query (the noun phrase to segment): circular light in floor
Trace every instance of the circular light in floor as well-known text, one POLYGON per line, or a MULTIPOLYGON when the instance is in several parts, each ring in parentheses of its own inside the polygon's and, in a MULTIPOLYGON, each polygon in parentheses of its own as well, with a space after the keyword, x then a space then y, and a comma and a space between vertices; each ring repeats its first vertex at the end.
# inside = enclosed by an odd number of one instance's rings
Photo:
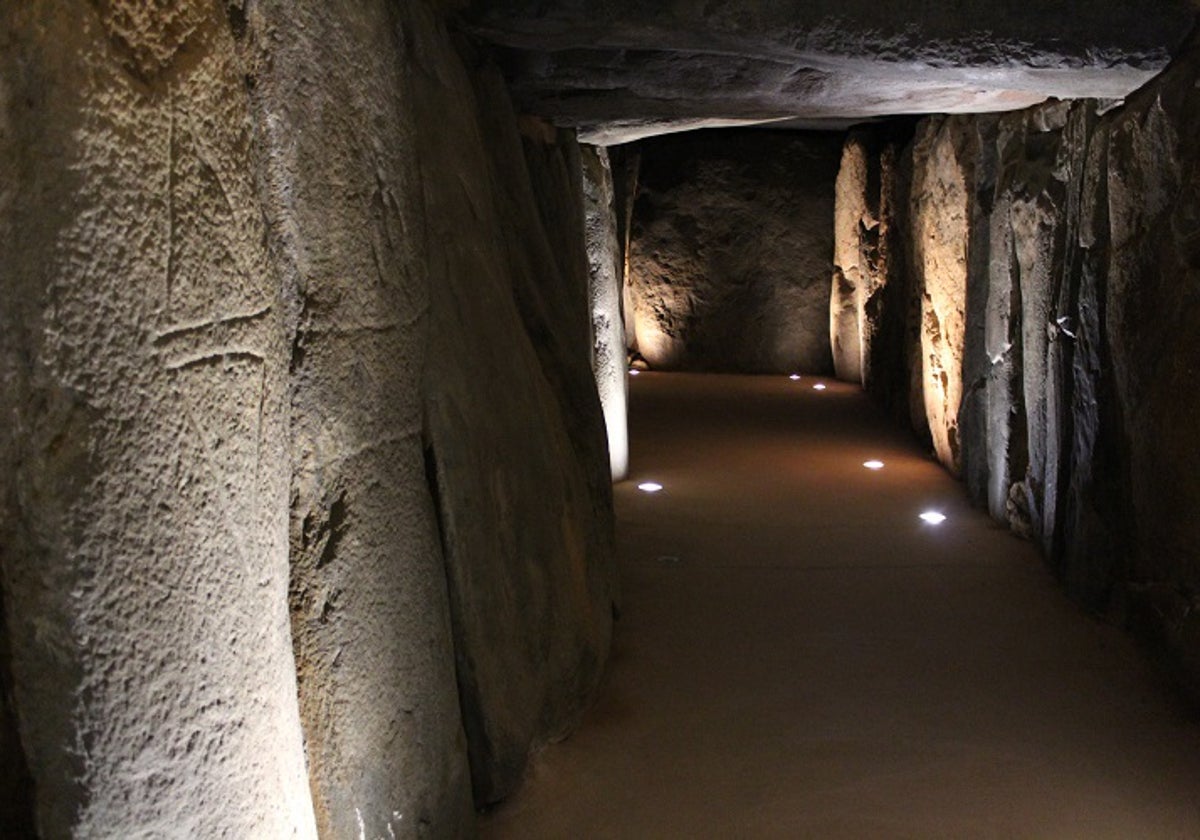
POLYGON ((632 369, 629 371, 629 375, 634 376, 640 375, 640 371, 637 369, 632 369))
POLYGON ((863 462, 862 466, 871 470, 881 470, 885 466, 884 462, 877 460, 870 460, 863 462))
POLYGON ((942 523, 946 520, 946 516, 940 512, 931 510, 920 513, 920 519, 929 524, 934 525, 938 525, 942 523))
POLYGON ((638 489, 647 493, 656 493, 664 489, 662 485, 656 482, 643 482, 638 485, 638 489))
POLYGON ((795 381, 799 381, 802 377, 798 374, 793 373, 789 377, 790 380, 795 381))
POLYGON ((826 390, 827 386, 823 383, 818 383, 813 386, 813 390, 822 391, 826 390))

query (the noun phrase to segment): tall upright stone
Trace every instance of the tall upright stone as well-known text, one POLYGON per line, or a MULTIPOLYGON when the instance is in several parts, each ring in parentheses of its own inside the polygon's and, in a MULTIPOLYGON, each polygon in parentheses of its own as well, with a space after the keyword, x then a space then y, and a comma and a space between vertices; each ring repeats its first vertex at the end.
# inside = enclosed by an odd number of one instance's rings
POLYGON ((589 297, 592 331, 592 365, 603 410, 607 434, 611 473, 614 481, 625 479, 628 470, 629 450, 628 436, 626 352, 624 322, 622 311, 622 248, 618 235, 617 210, 614 194, 613 175, 606 148, 585 145, 581 147, 584 178, 585 229, 589 270, 589 297))
POLYGON ((183 1, 152 9, 133 1, 48 0, 5 5, 0 14, 0 75, 6 90, 0 187, 4 269, 0 274, 0 464, 0 558, 20 732, 35 782, 38 831, 44 837, 316 837, 305 774, 287 607, 288 566, 287 351, 279 278, 271 263, 258 195, 245 73, 223 5, 183 1))
POLYGON ((861 383, 863 378, 863 293, 867 278, 867 267, 861 264, 863 227, 870 224, 868 204, 870 154, 861 135, 850 135, 845 143, 835 185, 834 223, 834 262, 833 281, 830 299, 830 342, 836 376, 845 381, 861 383))
POLYGON ((938 458, 954 475, 960 471, 961 444, 957 417, 962 398, 962 364, 965 342, 966 304, 972 192, 973 187, 969 141, 958 128, 963 118, 932 118, 918 129, 913 156, 915 163, 912 190, 912 231, 913 263, 919 284, 921 305, 921 399, 938 458))
POLYGON ((418 836, 426 825, 445 838, 469 834, 473 823, 464 734, 460 722, 443 555, 424 457, 423 380, 429 334, 430 297, 411 75, 416 40, 440 35, 434 22, 411 5, 404 13, 387 2, 264 2, 251 14, 248 51, 258 72, 253 79, 272 232, 287 288, 291 331, 292 576, 290 597, 302 712, 313 797, 322 836, 418 836))

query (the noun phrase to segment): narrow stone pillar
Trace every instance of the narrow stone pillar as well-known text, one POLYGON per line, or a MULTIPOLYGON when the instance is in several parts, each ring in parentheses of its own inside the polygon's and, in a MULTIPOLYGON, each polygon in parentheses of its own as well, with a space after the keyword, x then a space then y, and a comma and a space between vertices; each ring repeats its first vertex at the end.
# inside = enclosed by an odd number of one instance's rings
POLYGON ((836 377, 844 381, 861 383, 863 378, 862 308, 863 288, 866 280, 864 267, 860 266, 860 228, 868 207, 868 168, 867 151, 861 138, 850 136, 845 143, 835 186, 834 225, 834 266, 830 305, 830 340, 836 377))
POLYGON ((278 279, 269 258, 255 179, 244 76, 223 4, 185 1, 147 8, 132 0, 7 3, 0 14, 0 84, 6 87, 0 179, 3 268, 0 272, 0 552, 20 733, 36 785, 38 832, 45 837, 316 837, 305 771, 288 618, 286 357, 278 279))
POLYGON ((614 482, 625 479, 628 469, 627 387, 625 334, 621 308, 622 284, 621 247, 617 235, 617 223, 612 173, 607 152, 603 147, 582 145, 586 243, 589 269, 589 300, 591 315, 593 351, 592 364, 606 424, 611 472, 614 482))
POLYGON ((920 359, 921 391, 925 413, 938 459, 952 474, 959 475, 961 447, 957 416, 961 405, 970 222, 971 180, 970 151, 960 147, 967 141, 962 120, 933 118, 921 125, 915 142, 912 211, 914 264, 921 290, 920 359))

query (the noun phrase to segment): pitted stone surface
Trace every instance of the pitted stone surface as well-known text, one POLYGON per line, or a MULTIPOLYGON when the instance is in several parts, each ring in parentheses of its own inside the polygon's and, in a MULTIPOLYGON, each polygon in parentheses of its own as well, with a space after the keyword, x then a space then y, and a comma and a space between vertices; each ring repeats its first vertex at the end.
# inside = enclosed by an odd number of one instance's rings
POLYGON ((611 472, 614 481, 625 479, 628 469, 628 457, 626 343, 622 308, 623 262, 612 168, 606 149, 583 145, 582 153, 586 240, 589 272, 589 299, 592 327, 592 365, 603 409, 608 439, 611 472))
MULTIPOLYGON (((20 733, 35 783, 41 836, 315 837, 304 761, 288 620, 286 347, 278 275, 270 258, 259 200, 244 74, 223 8, 211 3, 177 3, 172 9, 193 28, 186 54, 154 50, 161 67, 153 81, 136 76, 109 37, 106 18, 82 0, 7 5, 1 13, 2 69, 16 152, 0 170, 6 258, 0 284, 0 394, 3 509, 0 553, 20 733)), ((144 17, 126 20, 128 39, 159 43, 144 17)))
POLYGON ((14 688, 15 732, 0 701, 0 810, 22 797, 21 761, 31 769, 43 836, 367 837, 471 836, 471 785, 488 802, 516 785, 530 748, 568 732, 601 676, 614 609, 611 488, 599 405, 591 368, 579 153, 571 133, 543 124, 523 140, 500 76, 456 52, 437 3, 163 4, 152 13, 135 3, 46 0, 0 11, 0 229, 7 261, 0 288, 0 572, 4 599, 0 689, 14 688))

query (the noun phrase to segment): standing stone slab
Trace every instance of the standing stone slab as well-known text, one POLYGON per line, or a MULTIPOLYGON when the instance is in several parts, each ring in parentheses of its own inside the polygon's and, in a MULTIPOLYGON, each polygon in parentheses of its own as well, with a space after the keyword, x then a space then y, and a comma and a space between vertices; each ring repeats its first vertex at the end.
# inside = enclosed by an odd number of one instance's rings
POLYGON ((1200 393, 1194 385, 1200 362, 1200 142, 1200 40, 1193 36, 1190 45, 1160 79, 1130 99, 1124 110, 1108 115, 1107 207, 1111 233, 1104 323, 1112 365, 1114 394, 1127 447, 1124 459, 1134 515, 1133 546, 1128 575, 1141 622, 1175 656, 1190 687, 1200 697, 1200 546, 1200 519, 1194 513, 1200 501, 1200 451, 1195 444, 1194 418, 1200 413, 1200 393))
POLYGON ((862 135, 850 134, 845 143, 835 185, 834 222, 834 267, 830 306, 830 338, 835 374, 842 380, 859 383, 863 381, 863 300, 868 268, 862 264, 862 239, 865 228, 877 227, 878 219, 871 216, 869 209, 870 196, 869 169, 878 160, 870 152, 862 135))
POLYGON ((590 366, 586 263, 578 154, 571 135, 532 121, 520 133, 499 74, 487 69, 470 76, 444 35, 421 26, 414 29, 412 87, 417 114, 442 129, 417 135, 430 296, 430 355, 424 374, 427 463, 436 493, 451 604, 458 681, 476 803, 496 802, 519 784, 530 750, 571 730, 597 687, 610 646, 615 580, 610 479, 600 404, 590 366))
POLYGON ((624 480, 628 470, 628 445, 626 347, 621 301, 623 272, 612 171, 607 152, 603 147, 583 146, 581 150, 583 163, 586 236, 589 276, 588 286, 592 328, 592 365, 605 418, 612 480, 624 480))
POLYGON ((969 135, 961 130, 966 118, 932 118, 919 128, 913 152, 912 219, 913 265, 918 274, 921 299, 921 399, 938 459, 955 475, 960 471, 961 444, 958 423, 963 383, 963 355, 965 344, 968 249, 971 233, 973 187, 972 155, 976 150, 969 135))
POLYGON ((443 557, 424 459, 422 382, 430 329, 427 256, 416 135, 419 120, 409 80, 414 38, 445 38, 433 21, 384 2, 281 3, 263 0, 250 17, 251 50, 260 70, 253 80, 275 251, 286 276, 291 329, 292 577, 290 599, 309 771, 321 834, 333 837, 460 837, 473 832, 465 740, 460 722, 443 557))
POLYGON ((0 558, 21 736, 35 780, 39 833, 46 837, 315 837, 315 827, 304 767, 287 609, 286 345, 278 277, 270 261, 255 178, 245 76, 223 6, 183 1, 151 12, 138 3, 49 1, 6 5, 0 15, 2 77, 14 86, 9 118, 20 153, 0 167, 5 258, 0 280, 0 457, 4 488, 0 558))

